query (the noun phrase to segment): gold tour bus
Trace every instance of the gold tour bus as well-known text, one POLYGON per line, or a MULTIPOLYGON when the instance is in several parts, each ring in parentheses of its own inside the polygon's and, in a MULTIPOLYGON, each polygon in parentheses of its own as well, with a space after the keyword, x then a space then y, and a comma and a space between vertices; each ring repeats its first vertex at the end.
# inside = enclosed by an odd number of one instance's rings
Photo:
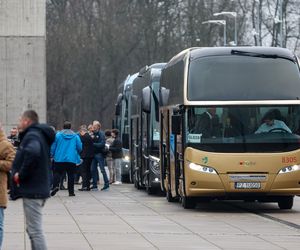
POLYGON ((170 90, 169 95, 163 96, 165 105, 160 108, 160 154, 161 186, 166 195, 168 201, 181 200, 183 208, 194 208, 198 201, 217 199, 233 199, 264 202, 277 202, 280 209, 292 209, 295 194, 300 196, 300 83, 299 62, 296 56, 287 49, 263 47, 217 47, 213 48, 191 48, 183 51, 171 59, 162 71, 161 85, 170 90))

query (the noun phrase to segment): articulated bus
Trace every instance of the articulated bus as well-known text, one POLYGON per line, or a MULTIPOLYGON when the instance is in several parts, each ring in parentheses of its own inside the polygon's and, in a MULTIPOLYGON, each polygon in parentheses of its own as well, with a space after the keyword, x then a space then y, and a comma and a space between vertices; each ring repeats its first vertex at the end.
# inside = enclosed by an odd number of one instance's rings
POLYGON ((221 48, 192 48, 184 51, 172 58, 162 71, 161 85, 171 90, 168 103, 160 108, 160 157, 161 181, 162 189, 165 190, 168 201, 181 200, 183 208, 193 208, 200 200, 225 199, 233 199, 263 202, 277 202, 280 209, 292 209, 294 196, 300 194, 300 83, 299 62, 296 56, 288 50, 280 48, 254 47, 223 47, 221 48))
POLYGON ((139 77, 135 79, 132 90, 133 94, 131 117, 132 130, 130 140, 130 147, 131 159, 133 159, 132 166, 134 166, 134 181, 135 187, 139 189, 145 187, 148 193, 154 193, 160 189, 159 149, 160 140, 159 127, 159 116, 160 94, 161 93, 160 86, 161 69, 165 66, 165 63, 156 63, 147 68, 147 66, 140 71, 139 77))
POLYGON ((122 167, 121 174, 122 172, 122 182, 132 182, 133 171, 132 170, 130 160, 129 148, 130 128, 131 106, 132 87, 133 81, 137 78, 138 74, 137 72, 136 74, 130 75, 126 78, 122 85, 122 92, 118 96, 116 104, 115 117, 114 127, 120 131, 120 136, 122 140, 123 146, 123 156, 121 165, 122 167))

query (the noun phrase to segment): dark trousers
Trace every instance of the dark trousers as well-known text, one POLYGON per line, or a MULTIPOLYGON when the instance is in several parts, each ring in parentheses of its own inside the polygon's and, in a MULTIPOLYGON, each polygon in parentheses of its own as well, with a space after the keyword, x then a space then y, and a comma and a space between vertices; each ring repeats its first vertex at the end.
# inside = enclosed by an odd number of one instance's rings
POLYGON ((82 179, 82 188, 85 188, 90 189, 91 170, 91 165, 93 158, 83 158, 83 161, 80 167, 80 172, 82 179))
POLYGON ((54 174, 53 187, 59 187, 60 181, 66 171, 68 178, 68 190, 69 194, 74 194, 74 180, 75 174, 77 167, 75 163, 61 162, 55 162, 54 165, 54 174))

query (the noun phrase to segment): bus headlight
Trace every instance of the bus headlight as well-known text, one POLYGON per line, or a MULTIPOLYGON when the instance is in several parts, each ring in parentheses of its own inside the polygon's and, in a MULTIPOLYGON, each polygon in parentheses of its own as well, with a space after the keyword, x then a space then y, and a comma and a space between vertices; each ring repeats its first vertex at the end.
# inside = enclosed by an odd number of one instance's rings
POLYGON ((126 161, 129 161, 130 159, 130 158, 127 154, 126 157, 125 155, 123 159, 126 161))
POLYGON ((281 174, 293 172, 299 170, 300 170, 300 165, 292 165, 294 166, 290 166, 282 168, 279 172, 279 174, 281 174))
POLYGON ((217 174, 216 170, 213 168, 205 166, 203 166, 193 163, 189 163, 189 165, 190 169, 201 172, 211 174, 217 174))

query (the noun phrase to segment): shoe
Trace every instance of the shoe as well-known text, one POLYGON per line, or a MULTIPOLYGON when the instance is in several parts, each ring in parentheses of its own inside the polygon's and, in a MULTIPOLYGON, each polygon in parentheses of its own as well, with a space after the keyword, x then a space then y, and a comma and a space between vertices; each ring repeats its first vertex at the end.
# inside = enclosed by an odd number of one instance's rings
POLYGON ((75 196, 75 193, 70 193, 69 196, 75 196))
POLYGON ((102 189, 101 187, 101 191, 105 190, 109 188, 109 185, 104 185, 104 186, 102 189))
POLYGON ((115 181, 113 184, 115 185, 119 185, 123 183, 119 181, 115 181))
POLYGON ((89 191, 91 189, 89 189, 85 187, 83 188, 78 189, 78 191, 89 191))
POLYGON ((61 185, 59 189, 62 190, 67 190, 63 185, 62 186, 61 185))
POLYGON ((56 188, 52 189, 50 194, 51 196, 55 196, 55 195, 59 190, 59 188, 58 187, 54 187, 56 188))
POLYGON ((92 191, 98 191, 98 187, 93 187, 89 190, 92 191))

